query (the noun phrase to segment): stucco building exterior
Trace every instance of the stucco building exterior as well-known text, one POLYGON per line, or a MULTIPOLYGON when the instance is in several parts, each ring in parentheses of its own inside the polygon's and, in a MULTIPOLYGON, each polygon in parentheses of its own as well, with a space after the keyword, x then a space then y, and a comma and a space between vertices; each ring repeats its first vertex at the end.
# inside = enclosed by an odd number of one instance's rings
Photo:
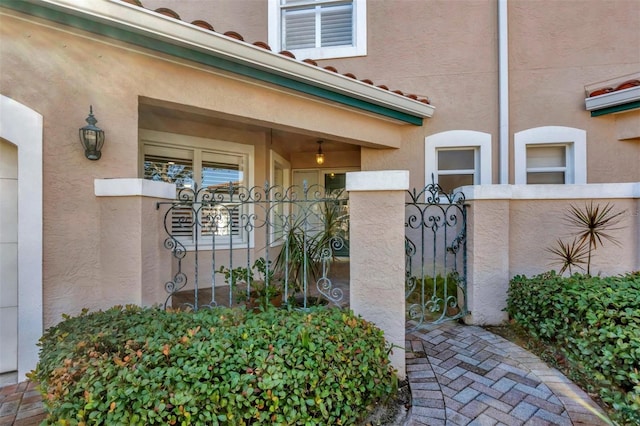
POLYGON ((0 145, 2 276, 2 372, 17 370, 21 376, 36 365, 36 341, 43 329, 59 321, 63 314, 127 303, 152 304, 163 301, 165 276, 171 268, 161 252, 161 222, 155 203, 175 196, 175 186, 146 179, 144 161, 182 161, 202 171, 210 164, 225 164, 249 186, 277 180, 284 185, 310 180, 322 184, 328 175, 362 171, 408 171, 406 183, 378 188, 384 191, 424 187, 433 178, 447 189, 463 187, 470 203, 470 322, 500 322, 506 285, 513 274, 533 274, 549 269, 543 248, 564 230, 557 218, 572 202, 595 199, 614 203, 627 212, 620 244, 599 258, 599 273, 619 273, 640 268, 640 6, 639 1, 472 0, 468 1, 358 0, 290 8, 284 1, 73 0, 1 0, 0 5, 0 145), (317 32, 311 44, 281 35, 296 28, 296 14, 323 20, 322 6, 337 7, 337 26, 347 30, 349 38, 329 48, 317 32), (77 138, 90 106, 106 136, 100 160, 88 161, 77 138), (325 164, 316 164, 317 141, 322 140, 325 164))

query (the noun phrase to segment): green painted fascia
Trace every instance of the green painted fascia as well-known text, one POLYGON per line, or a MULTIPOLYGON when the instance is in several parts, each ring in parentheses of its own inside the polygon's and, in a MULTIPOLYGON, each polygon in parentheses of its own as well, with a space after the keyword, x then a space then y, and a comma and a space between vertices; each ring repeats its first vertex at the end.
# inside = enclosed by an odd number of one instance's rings
POLYGON ((640 101, 635 101, 626 104, 618 105, 606 108, 591 111, 591 117, 596 117, 609 114, 626 111, 638 108, 640 108, 640 101))
POLYGON ((252 67, 210 54, 205 53, 186 47, 176 45, 131 31, 124 26, 119 27, 113 24, 108 24, 47 7, 43 4, 34 4, 19 0, 0 0, 0 6, 5 7, 38 17, 135 45, 237 74, 297 91, 303 93, 411 124, 420 126, 424 123, 422 117, 398 111, 303 82, 252 67))

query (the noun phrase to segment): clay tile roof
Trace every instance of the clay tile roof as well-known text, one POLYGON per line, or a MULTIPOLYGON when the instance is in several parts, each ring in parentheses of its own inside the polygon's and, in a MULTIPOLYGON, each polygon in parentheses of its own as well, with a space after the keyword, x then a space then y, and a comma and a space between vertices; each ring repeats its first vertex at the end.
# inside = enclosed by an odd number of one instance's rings
POLYGON ((604 94, 622 90, 638 86, 640 86, 640 80, 636 79, 632 79, 624 82, 615 87, 616 88, 610 87, 606 87, 598 89, 589 93, 589 97, 599 96, 604 94))
POLYGON ((254 45, 270 51, 272 50, 270 46, 266 43, 261 41, 257 41, 252 44, 254 45))
MULTIPOLYGON (((591 93, 590 96, 595 96, 606 93, 640 85, 640 80, 631 80, 621 84, 615 88, 606 88, 597 90, 591 93)), ((409 94, 405 95, 401 90, 394 90, 391 92, 426 104, 430 104, 429 99, 420 97, 414 94, 409 94)), ((166 8, 159 8, 154 11, 177 20, 181 20, 178 14, 173 10, 166 8)), ((190 24, 198 27, 215 32, 214 27, 204 20, 195 20, 190 24)), ((244 42, 243 36, 235 31, 228 31, 223 34, 233 39, 244 42)), ((271 51, 271 47, 267 43, 260 41, 256 41, 252 45, 271 51)), ((142 8, 145 8, 140 0, 119 0, 142 8)), ((294 59, 296 59, 295 55, 288 51, 284 50, 277 53, 280 55, 294 59)), ((304 59, 303 62, 313 66, 319 67, 318 63, 311 59, 304 59)), ((324 66, 323 69, 331 72, 338 73, 338 70, 332 66, 324 66)), ((369 79, 362 79, 361 82, 365 84, 374 85, 374 82, 369 79)), ((357 80, 357 78, 354 74, 347 72, 342 75, 357 80)), ((385 84, 375 86, 383 90, 390 90, 385 84)))
POLYGON ((166 8, 159 8, 154 11, 156 12, 175 19, 179 20, 181 19, 179 15, 174 11, 170 9, 166 8))
POLYGON ((211 31, 215 31, 213 26, 207 22, 202 20, 196 20, 190 23, 193 25, 195 25, 200 27, 211 31))
POLYGON ((279 54, 285 56, 289 57, 293 59, 296 59, 295 55, 292 52, 285 50, 281 51, 280 50, 279 54))
POLYGON ((228 37, 233 38, 240 41, 244 41, 244 39, 242 35, 236 32, 232 31, 228 31, 223 34, 228 37))

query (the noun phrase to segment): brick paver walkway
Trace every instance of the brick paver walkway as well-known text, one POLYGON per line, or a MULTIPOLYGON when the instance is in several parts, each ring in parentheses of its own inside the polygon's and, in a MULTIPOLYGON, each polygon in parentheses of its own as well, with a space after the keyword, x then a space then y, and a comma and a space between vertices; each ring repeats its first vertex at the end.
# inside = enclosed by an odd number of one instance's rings
MULTIPOLYGON (((447 323, 427 331, 416 331, 407 333, 407 369, 412 395, 412 408, 406 426, 431 425, 505 425, 509 426, 526 425, 587 425, 592 426, 607 425, 593 413, 603 411, 579 388, 558 371, 547 366, 540 359, 516 345, 479 327, 447 323)), ((38 425, 45 417, 41 398, 33 383, 24 382, 0 388, 0 426, 11 425, 38 425)))
POLYGON ((412 396, 413 405, 407 425, 505 425, 509 426, 528 425, 584 425, 595 426, 608 424, 594 414, 603 412, 582 390, 557 370, 549 367, 534 355, 501 337, 475 326, 465 326, 454 323, 447 323, 430 330, 407 333, 407 370, 412 396))
POLYGON ((10 385, 0 388, 0 425, 7 425, 30 426, 39 425, 46 416, 43 406, 41 394, 35 388, 35 384, 27 382, 23 382, 18 384, 10 385))

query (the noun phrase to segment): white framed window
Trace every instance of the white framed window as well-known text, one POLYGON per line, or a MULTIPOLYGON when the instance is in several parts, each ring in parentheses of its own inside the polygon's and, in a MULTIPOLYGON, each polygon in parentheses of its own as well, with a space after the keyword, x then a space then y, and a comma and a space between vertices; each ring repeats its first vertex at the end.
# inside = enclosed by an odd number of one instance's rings
POLYGON ((290 51, 299 59, 324 59, 357 56, 363 56, 367 54, 366 25, 366 0, 269 0, 268 6, 269 22, 269 44, 277 51, 286 50, 290 51))
MULTIPOLYGON (((252 243, 253 236, 244 232, 242 220, 248 216, 247 206, 235 201, 237 190, 232 194, 228 189, 231 182, 234 188, 252 186, 252 176, 254 146, 221 141, 153 131, 140 130, 141 166, 141 173, 144 179, 175 183, 179 194, 183 188, 207 188, 211 191, 219 191, 215 199, 224 201, 215 205, 196 208, 199 227, 194 227, 194 211, 190 208, 174 208, 171 218, 171 232, 188 248, 194 245, 197 239, 200 246, 212 246, 215 240, 215 248, 227 248, 230 244, 244 246, 252 243)), ((188 190, 183 194, 190 194, 188 190)))
POLYGON ((465 130, 453 130, 435 134, 425 138, 425 183, 430 184, 433 175, 434 182, 439 184, 445 192, 449 193, 461 186, 468 185, 491 184, 491 135, 487 133, 465 130))
POLYGON ((560 126, 544 126, 517 132, 514 136, 514 162, 515 184, 586 184, 586 131, 580 129, 560 126))

